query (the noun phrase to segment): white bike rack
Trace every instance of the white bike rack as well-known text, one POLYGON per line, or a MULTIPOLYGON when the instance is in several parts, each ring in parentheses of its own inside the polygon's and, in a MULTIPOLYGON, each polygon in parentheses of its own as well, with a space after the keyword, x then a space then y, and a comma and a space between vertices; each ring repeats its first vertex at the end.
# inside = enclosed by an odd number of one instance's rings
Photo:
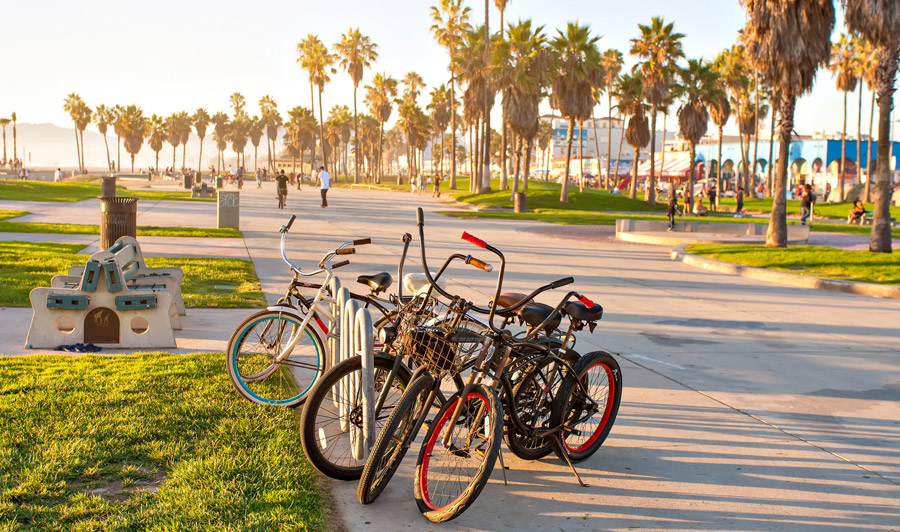
POLYGON ((362 358, 362 366, 358 385, 361 390, 361 405, 353 405, 361 407, 362 417, 362 429, 355 425, 351 426, 351 453, 356 460, 366 459, 374 443, 375 434, 374 425, 374 406, 375 402, 374 377, 374 349, 373 328, 371 315, 368 309, 362 308, 355 313, 352 333, 354 353, 362 358))

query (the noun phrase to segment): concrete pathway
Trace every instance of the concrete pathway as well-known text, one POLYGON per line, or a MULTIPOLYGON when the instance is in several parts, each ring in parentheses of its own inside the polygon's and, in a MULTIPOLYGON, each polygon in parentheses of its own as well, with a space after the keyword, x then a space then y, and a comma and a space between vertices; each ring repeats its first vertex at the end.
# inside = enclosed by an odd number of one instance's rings
MULTIPOLYGON (((576 288, 604 306, 606 315, 594 335, 579 336, 579 349, 605 348, 618 354, 624 377, 623 403, 611 435, 600 451, 577 467, 590 487, 579 487, 564 463, 553 457, 526 463, 505 452, 509 485, 504 485, 499 466, 473 508, 451 523, 436 526, 421 518, 411 495, 415 447, 380 500, 366 508, 355 502, 356 483, 330 482, 339 514, 348 531, 426 530, 900 530, 900 402, 900 302, 766 284, 737 277, 704 272, 668 259, 668 248, 620 243, 606 238, 586 238, 530 221, 458 220, 431 213, 448 206, 409 194, 332 189, 328 209, 320 209, 317 190, 290 191, 287 210, 278 212, 270 183, 261 190, 245 186, 241 206, 246 245, 270 301, 282 292, 290 275, 280 258, 277 230, 293 212, 299 216, 288 238, 289 256, 304 267, 313 267, 321 254, 345 240, 371 235, 375 244, 361 248, 341 275, 347 281, 357 274, 395 270, 402 232, 415 232, 415 206, 425 206, 428 261, 434 267, 450 252, 463 252, 496 263, 492 256, 458 239, 464 229, 504 250, 508 262, 505 289, 524 291, 566 275, 576 276, 576 288)), ((141 216, 163 213, 160 225, 214 226, 215 205, 163 202, 141 216)), ((450 270, 450 288, 484 302, 491 292, 495 276, 459 266, 450 270)), ((216 312, 188 312, 213 318, 216 312)))

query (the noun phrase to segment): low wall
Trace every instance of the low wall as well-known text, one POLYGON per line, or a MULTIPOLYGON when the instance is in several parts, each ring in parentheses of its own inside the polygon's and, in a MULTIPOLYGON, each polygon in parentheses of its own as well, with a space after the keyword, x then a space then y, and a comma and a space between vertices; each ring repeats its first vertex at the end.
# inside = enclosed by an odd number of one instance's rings
MULTIPOLYGON (((723 223, 692 221, 676 221, 674 231, 684 233, 706 233, 742 235, 754 235, 765 236, 769 225, 752 222, 748 223, 723 223)), ((620 219, 616 221, 616 233, 629 233, 652 232, 665 232, 668 228, 668 222, 655 220, 620 219)), ((787 225, 788 238, 792 240, 800 239, 804 240, 808 238, 809 232, 809 226, 787 225)))

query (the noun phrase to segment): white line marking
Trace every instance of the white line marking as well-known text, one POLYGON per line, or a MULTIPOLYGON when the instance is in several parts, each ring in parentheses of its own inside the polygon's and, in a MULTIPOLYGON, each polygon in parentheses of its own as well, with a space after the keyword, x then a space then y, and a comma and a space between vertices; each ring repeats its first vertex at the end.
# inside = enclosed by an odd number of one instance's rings
POLYGON ((687 369, 681 366, 660 360, 649 357, 644 355, 634 354, 633 353, 626 356, 630 357, 637 358, 655 362, 673 367, 679 369, 684 370, 687 369))

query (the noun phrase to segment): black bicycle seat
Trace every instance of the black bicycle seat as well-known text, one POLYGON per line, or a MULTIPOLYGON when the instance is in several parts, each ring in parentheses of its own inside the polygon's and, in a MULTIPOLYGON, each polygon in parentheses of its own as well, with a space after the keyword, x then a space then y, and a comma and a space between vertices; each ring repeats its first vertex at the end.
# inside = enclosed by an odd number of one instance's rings
POLYGON ((356 281, 361 284, 368 285, 375 294, 379 293, 384 291, 392 285, 392 276, 386 272, 383 272, 372 275, 359 275, 356 281))
MULTIPOLYGON (((531 302, 522 308, 519 313, 522 318, 529 326, 534 327, 539 325, 553 312, 554 308, 545 304, 537 302, 531 302)), ((548 330, 552 330, 558 327, 561 321, 561 317, 558 313, 554 318, 547 323, 545 327, 548 330)))
POLYGON ((588 322, 598 320, 602 318, 603 310, 602 306, 595 304, 589 309, 582 303, 578 301, 571 301, 565 304, 565 311, 571 318, 588 322))

